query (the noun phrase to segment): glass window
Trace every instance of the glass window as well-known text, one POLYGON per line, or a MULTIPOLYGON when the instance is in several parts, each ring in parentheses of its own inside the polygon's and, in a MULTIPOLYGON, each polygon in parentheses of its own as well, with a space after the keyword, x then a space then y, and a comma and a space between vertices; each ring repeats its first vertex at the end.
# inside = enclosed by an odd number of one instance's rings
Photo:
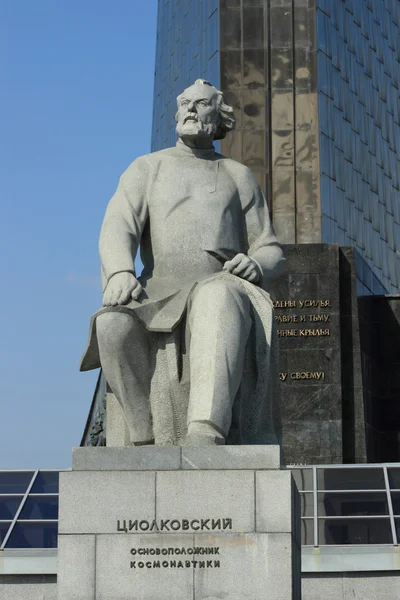
POLYGON ((32 494, 37 493, 58 493, 59 487, 59 471, 49 472, 43 471, 39 472, 37 476, 31 491, 32 494))
POLYGON ((306 493, 301 493, 300 497, 301 499, 301 516, 304 517, 311 517, 314 515, 313 502, 313 494, 312 492, 308 492, 306 493))
POLYGON ((22 510, 19 516, 20 520, 29 519, 34 519, 38 520, 45 519, 58 519, 58 496, 29 496, 26 501, 22 510))
POLYGON ((375 544, 392 544, 393 542, 389 519, 378 519, 369 518, 365 519, 318 519, 319 545, 375 544))
POLYGON ((392 503, 393 509, 393 513, 398 516, 400 516, 400 492, 391 492, 392 503))
POLYGON ((386 492, 374 493, 334 493, 318 493, 318 516, 358 516, 381 515, 388 515, 388 509, 386 492))
POLYGON ((23 496, 21 495, 19 496, 10 496, 0 497, 0 520, 4 520, 13 519, 19 506, 20 506, 23 496))
POLYGON ((400 491, 400 468, 388 468, 388 474, 390 487, 393 489, 399 489, 400 491))
POLYGON ((365 468, 351 468, 339 469, 317 469, 318 490, 347 490, 380 489, 385 490, 385 483, 382 468, 371 469, 365 468))
POLYGON ((0 494, 24 494, 26 491, 34 473, 32 471, 28 472, 0 472, 0 494))
POLYGON ((17 522, 14 527, 6 546, 8 548, 57 548, 57 541, 58 523, 35 522, 33 523, 26 522, 17 522))
POLYGON ((11 522, 0 522, 0 545, 2 544, 5 537, 11 524, 11 522))
POLYGON ((312 469, 292 469, 292 474, 297 486, 298 490, 301 491, 305 490, 312 491, 313 489, 313 474, 312 469))
POLYGON ((314 523, 312 519, 301 519, 301 545, 314 545, 314 523))

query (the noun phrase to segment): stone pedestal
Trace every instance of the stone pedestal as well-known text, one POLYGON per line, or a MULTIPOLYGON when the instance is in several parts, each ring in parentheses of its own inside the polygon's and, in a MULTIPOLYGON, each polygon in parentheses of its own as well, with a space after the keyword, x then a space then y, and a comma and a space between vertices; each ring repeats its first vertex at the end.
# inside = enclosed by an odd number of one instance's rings
POLYGON ((278 446, 228 446, 206 448, 154 447, 120 448, 74 448, 72 471, 60 473, 58 600, 213 600, 224 598, 231 600, 300 600, 300 521, 298 493, 290 472, 280 469, 280 451, 278 446))

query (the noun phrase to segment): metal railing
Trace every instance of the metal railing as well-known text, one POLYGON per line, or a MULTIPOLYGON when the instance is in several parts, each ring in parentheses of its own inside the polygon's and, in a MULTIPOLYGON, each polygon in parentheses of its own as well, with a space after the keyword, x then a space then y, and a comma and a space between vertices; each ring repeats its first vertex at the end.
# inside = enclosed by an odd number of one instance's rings
POLYGON ((0 471, 0 550, 7 548, 55 548, 57 544, 58 516, 58 475, 60 470, 50 469, 46 470, 24 470, 14 471, 6 470, 0 471), (48 513, 53 513, 49 518, 48 513))
POLYGON ((389 463, 387 464, 364 464, 301 466, 287 466, 292 472, 300 492, 301 500, 302 545, 315 547, 329 545, 365 545, 372 544, 397 546, 400 529, 400 463, 389 463))
MULTIPOLYGON (((400 534, 400 463, 383 464, 290 466, 300 492, 301 500, 302 545, 310 547, 341 545, 397 545, 400 534)), ((58 471, 52 470, 0 471, 0 550, 7 548, 56 548, 57 539, 58 471)))

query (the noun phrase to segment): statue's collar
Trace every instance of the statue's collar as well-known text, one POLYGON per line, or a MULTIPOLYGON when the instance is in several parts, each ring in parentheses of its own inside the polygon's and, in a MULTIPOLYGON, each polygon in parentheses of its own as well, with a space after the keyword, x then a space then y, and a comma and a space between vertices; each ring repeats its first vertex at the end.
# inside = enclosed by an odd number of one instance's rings
POLYGON ((207 149, 195 149, 190 147, 185 144, 180 140, 177 141, 176 147, 180 150, 186 153, 195 157, 202 158, 213 158, 215 155, 215 149, 214 147, 207 149))

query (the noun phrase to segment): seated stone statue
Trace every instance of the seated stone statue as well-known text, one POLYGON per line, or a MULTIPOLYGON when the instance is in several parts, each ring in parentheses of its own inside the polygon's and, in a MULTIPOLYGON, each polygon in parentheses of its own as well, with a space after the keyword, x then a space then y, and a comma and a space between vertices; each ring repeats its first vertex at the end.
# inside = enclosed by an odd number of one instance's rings
POLYGON ((265 198, 250 170, 245 166, 215 152, 213 141, 223 138, 235 125, 233 109, 224 103, 223 94, 205 80, 198 80, 178 97, 177 126, 178 143, 174 147, 137 158, 121 177, 118 187, 108 206, 101 231, 100 246, 104 295, 102 308, 92 317, 88 346, 82 359, 81 371, 101 367, 109 385, 123 408, 132 445, 173 444, 274 443, 279 429, 277 399, 278 382, 276 340, 272 304, 267 293, 268 281, 281 273, 284 263, 283 253, 273 231, 265 198), (139 245, 144 270, 136 279, 134 262, 139 245))

